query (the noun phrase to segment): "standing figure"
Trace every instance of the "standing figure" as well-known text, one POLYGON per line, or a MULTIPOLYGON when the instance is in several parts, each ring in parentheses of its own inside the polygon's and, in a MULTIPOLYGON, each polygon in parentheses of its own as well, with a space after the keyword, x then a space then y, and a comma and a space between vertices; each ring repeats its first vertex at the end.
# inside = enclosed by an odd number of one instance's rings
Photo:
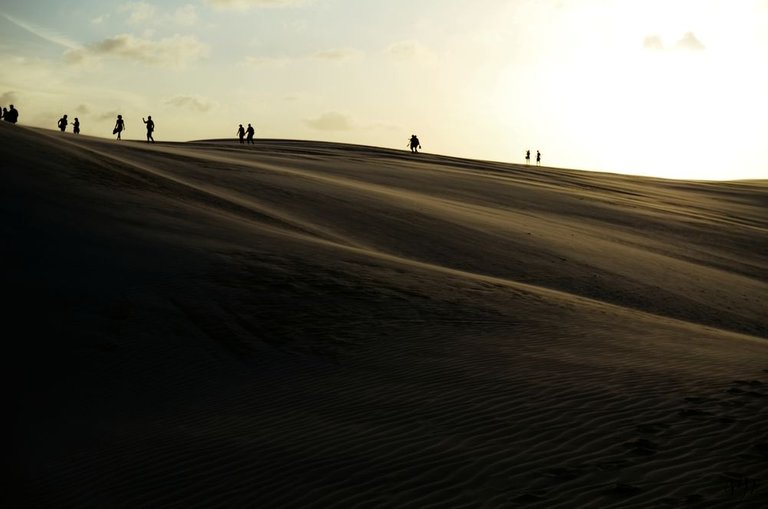
POLYGON ((236 134, 238 135, 240 144, 243 144, 244 142, 245 130, 242 124, 239 124, 239 127, 236 134))
POLYGON ((253 139, 254 135, 254 129, 250 123, 249 123, 246 131, 247 135, 247 143, 252 144, 254 143, 253 139))
POLYGON ((117 140, 121 140, 121 132, 126 129, 125 128, 124 119, 123 121, 122 115, 118 114, 115 126, 113 130, 113 134, 117 134, 117 140))
POLYGON ((7 111, 7 109, 3 107, 4 108, 0 108, 0 119, 3 119, 5 114, 7 111))
POLYGON ((11 104, 8 111, 4 113, 4 119, 14 124, 17 122, 19 113, 15 108, 13 104, 11 104))
POLYGON ((526 165, 529 165, 530 163, 530 150, 527 150, 526 153, 525 157, 526 165))
POLYGON ((147 134, 147 140, 148 144, 149 142, 153 143, 155 142, 153 137, 152 134, 154 130, 155 126, 151 116, 148 116, 146 121, 142 116, 142 121, 146 124, 147 134))
POLYGON ((539 151, 537 149, 536 162, 537 166, 540 166, 541 160, 541 155, 539 151))
POLYGON ((414 133, 409 140, 409 144, 411 152, 415 153, 419 151, 417 150, 422 148, 421 147, 420 142, 418 138, 414 133))
POLYGON ((78 118, 76 116, 73 123, 73 133, 75 134, 79 134, 80 132, 80 123, 78 118))
POLYGON ((59 119, 58 124, 59 129, 60 127, 61 132, 65 132, 66 128, 68 124, 67 116, 66 114, 61 118, 59 119))

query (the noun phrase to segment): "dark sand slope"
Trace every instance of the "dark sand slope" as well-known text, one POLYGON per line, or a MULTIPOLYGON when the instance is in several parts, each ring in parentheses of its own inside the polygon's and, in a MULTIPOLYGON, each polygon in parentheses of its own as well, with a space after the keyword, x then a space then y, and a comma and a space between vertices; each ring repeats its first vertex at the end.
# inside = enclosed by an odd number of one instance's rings
POLYGON ((222 141, 151 145, 106 140, 0 125, 3 285, 9 299, 3 359, 13 394, 12 481, 31 507, 123 508, 256 507, 763 507, 768 498, 768 183, 695 183, 509 165, 338 144, 265 140, 250 148, 222 141))

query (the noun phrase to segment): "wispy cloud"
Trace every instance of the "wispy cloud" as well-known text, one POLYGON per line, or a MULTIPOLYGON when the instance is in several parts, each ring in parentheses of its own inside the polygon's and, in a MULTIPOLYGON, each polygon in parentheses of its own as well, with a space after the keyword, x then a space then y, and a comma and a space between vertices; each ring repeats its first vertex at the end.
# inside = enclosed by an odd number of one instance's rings
POLYGON ((258 8, 293 7, 311 3, 315 0, 206 0, 206 3, 216 8, 233 9, 247 9, 253 7, 258 8))
POLYGON ((209 47, 192 36, 175 35, 157 40, 139 37, 129 34, 121 34, 64 53, 67 62, 76 64, 85 62, 90 59, 97 59, 105 57, 116 57, 154 65, 166 65, 177 68, 183 67, 191 62, 199 60, 208 55, 209 47))
POLYGON ((91 23, 96 25, 101 24, 107 20, 110 16, 110 14, 104 14, 92 18, 90 21, 91 21, 91 23))
POLYGON ((166 100, 165 104, 181 108, 189 109, 202 112, 205 112, 211 109, 214 105, 214 103, 203 97, 196 95, 179 95, 166 100))
POLYGON ((688 32, 676 43, 676 48, 686 50, 699 51, 705 49, 705 46, 698 39, 693 32, 688 32))
POLYGON ((318 51, 310 55, 310 57, 317 60, 336 61, 343 61, 352 59, 363 55, 363 52, 359 50, 347 48, 342 48, 340 49, 334 49, 318 51))
POLYGON ((17 26, 47 41, 60 46, 70 49, 76 49, 80 47, 78 43, 49 29, 30 23, 3 13, 0 13, 1 16, 17 26))
POLYGON ((0 97, 0 106, 7 106, 8 104, 12 104, 18 101, 18 97, 15 91, 9 91, 3 93, 0 97))
POLYGON ((645 37, 643 44, 645 49, 657 51, 666 50, 700 51, 706 49, 704 45, 696 36, 693 32, 687 32, 672 46, 667 46, 659 35, 649 35, 645 37))
POLYGON ((128 23, 133 24, 143 24, 157 16, 158 11, 156 6, 142 1, 137 2, 130 2, 120 7, 120 11, 128 13, 128 23))
POLYGON ((384 53, 396 59, 401 60, 423 59, 432 57, 433 55, 432 51, 426 46, 420 42, 415 40, 405 40, 396 42, 390 45, 385 49, 384 53))
POLYGON ((310 119, 305 119, 304 122, 313 129, 323 131, 347 131, 353 129, 353 124, 349 117, 339 112, 330 112, 322 114, 318 117, 310 119))

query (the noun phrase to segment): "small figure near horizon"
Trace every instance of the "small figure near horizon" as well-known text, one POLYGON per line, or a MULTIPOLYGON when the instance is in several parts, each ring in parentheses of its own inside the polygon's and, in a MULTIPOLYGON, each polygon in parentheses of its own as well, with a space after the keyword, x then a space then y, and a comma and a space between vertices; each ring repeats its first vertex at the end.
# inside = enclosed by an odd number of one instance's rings
POLYGON ((536 162, 537 166, 540 166, 541 160, 541 155, 539 151, 537 149, 536 162))
POLYGON ((11 104, 8 110, 4 112, 3 118, 7 121, 14 124, 17 122, 19 113, 15 108, 13 104, 11 104))
POLYGON ((530 163, 530 150, 527 150, 526 153, 525 157, 526 165, 529 165, 530 163))
POLYGON ((7 108, 3 107, 2 110, 2 112, 0 112, 0 118, 7 121, 7 119, 6 115, 8 111, 7 108))
POLYGON ((254 144, 253 138, 254 136, 254 129, 250 123, 249 122, 247 130, 246 128, 247 138, 247 143, 250 144, 254 144))
POLYGON ((148 116, 146 121, 142 116, 142 121, 146 124, 147 134, 147 140, 148 144, 149 142, 154 143, 155 141, 152 135, 153 131, 154 131, 155 125, 153 121, 151 116, 148 116))
POLYGON ((113 134, 117 134, 117 140, 121 140, 121 132, 126 129, 125 128, 124 119, 123 121, 122 115, 118 114, 115 126, 113 130, 113 134))
POLYGON ((415 134, 414 134, 410 137, 409 142, 409 146, 412 153, 417 153, 419 148, 420 150, 421 148, 420 142, 418 138, 415 134))
POLYGON ((75 134, 79 134, 80 132, 80 123, 78 118, 76 116, 73 123, 73 133, 75 134))
POLYGON ((65 132, 66 128, 68 124, 67 116, 66 114, 61 118, 59 119, 58 124, 59 129, 60 127, 61 132, 65 132))
POLYGON ((239 124, 239 127, 236 134, 237 134, 239 139, 239 143, 242 144, 244 143, 245 130, 242 124, 239 124))

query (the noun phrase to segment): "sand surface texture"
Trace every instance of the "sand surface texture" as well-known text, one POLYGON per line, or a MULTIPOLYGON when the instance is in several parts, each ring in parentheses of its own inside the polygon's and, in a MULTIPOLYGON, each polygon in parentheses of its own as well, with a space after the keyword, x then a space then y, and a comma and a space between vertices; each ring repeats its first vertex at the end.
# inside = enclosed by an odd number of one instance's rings
POLYGON ((2 124, 0 130, 3 289, 6 296, 3 353, 11 423, 10 483, 30 507, 114 508, 459 507, 611 508, 616 507, 766 507, 768 492, 768 182, 686 182, 486 162, 330 143, 262 139, 250 147, 227 140, 154 144, 100 139, 2 124))

